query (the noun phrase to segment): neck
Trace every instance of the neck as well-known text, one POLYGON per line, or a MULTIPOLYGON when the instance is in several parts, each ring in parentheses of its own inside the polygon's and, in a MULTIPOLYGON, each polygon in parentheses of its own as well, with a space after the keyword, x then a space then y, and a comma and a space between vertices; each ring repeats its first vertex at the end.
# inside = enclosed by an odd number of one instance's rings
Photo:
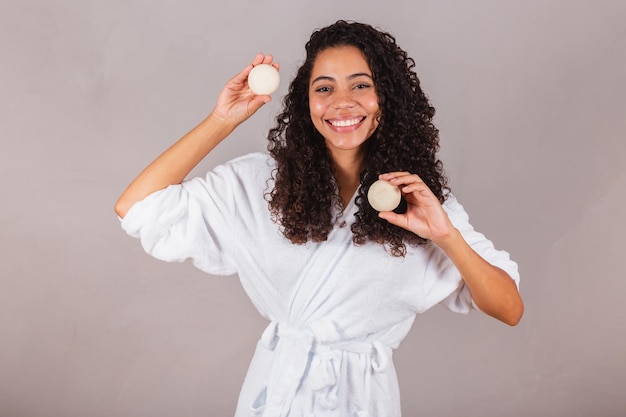
POLYGON ((333 155, 333 166, 335 171, 334 174, 338 186, 343 208, 347 206, 358 187, 360 183, 360 175, 362 167, 363 155, 359 154, 351 153, 352 154, 333 155))

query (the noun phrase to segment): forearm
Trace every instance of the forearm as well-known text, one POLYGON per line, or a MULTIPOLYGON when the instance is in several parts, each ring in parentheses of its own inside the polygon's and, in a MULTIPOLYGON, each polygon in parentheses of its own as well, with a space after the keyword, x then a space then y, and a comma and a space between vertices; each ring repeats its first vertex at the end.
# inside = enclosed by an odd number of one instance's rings
POLYGON ((521 318, 524 308, 523 303, 515 283, 505 271, 487 262, 470 247, 456 228, 451 234, 435 242, 447 255, 453 262, 460 273, 469 289, 475 304, 485 313, 496 318, 509 325, 516 325, 521 318))
POLYGON ((115 211, 120 217, 124 217, 132 205, 154 192, 165 188, 170 185, 181 183, 193 168, 226 137, 234 130, 234 126, 210 114, 207 118, 159 156, 137 176, 120 197, 115 206, 115 211))

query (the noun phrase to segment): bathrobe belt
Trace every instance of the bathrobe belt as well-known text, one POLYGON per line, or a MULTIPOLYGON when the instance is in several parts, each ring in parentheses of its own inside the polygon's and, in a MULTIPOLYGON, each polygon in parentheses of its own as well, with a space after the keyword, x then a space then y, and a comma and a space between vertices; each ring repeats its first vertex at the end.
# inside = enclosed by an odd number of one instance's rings
POLYGON ((251 410, 254 415, 265 417, 283 417, 288 415, 294 398, 306 375, 308 387, 316 392, 316 400, 323 408, 334 409, 338 407, 337 388, 337 381, 342 351, 371 355, 371 365, 374 372, 383 372, 390 360, 392 349, 378 341, 345 342, 340 340, 338 331, 332 322, 322 320, 310 323, 304 329, 295 329, 284 323, 271 322, 261 337, 261 343, 267 348, 274 351, 274 360, 265 392, 265 405, 258 404, 251 410))

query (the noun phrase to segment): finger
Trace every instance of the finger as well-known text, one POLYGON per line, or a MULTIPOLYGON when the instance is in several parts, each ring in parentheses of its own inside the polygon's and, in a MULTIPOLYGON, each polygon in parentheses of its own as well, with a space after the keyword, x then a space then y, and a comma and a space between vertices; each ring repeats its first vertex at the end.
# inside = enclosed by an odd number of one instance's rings
POLYGON ((262 53, 258 53, 254 58, 251 63, 252 66, 256 66, 262 64, 272 65, 277 69, 279 69, 279 65, 276 61, 275 63, 274 60, 273 55, 269 54, 270 55, 266 55, 262 53))
POLYGON ((379 179, 381 179, 389 181, 397 177, 406 175, 410 175, 410 172, 404 171, 400 171, 396 172, 390 172, 384 173, 379 175, 379 179))
POLYGON ((262 53, 258 53, 253 59, 250 64, 240 71, 232 80, 238 83, 241 83, 247 80, 247 78, 251 70, 256 66, 265 63, 271 64, 273 59, 271 55, 267 55, 267 56, 262 53))
POLYGON ((421 178, 417 174, 413 174, 409 172, 404 171, 400 172, 392 172, 379 175, 379 178, 387 181, 394 185, 401 186, 407 184, 418 182, 423 182, 421 178))
POLYGON ((274 62, 273 60, 273 56, 271 55, 267 55, 263 60, 261 63, 262 64, 272 65, 275 69, 279 71, 280 69, 280 65, 278 62, 274 62))
POLYGON ((248 105, 248 109, 250 112, 250 114, 253 114, 263 106, 271 101, 271 96, 267 95, 262 95, 258 96, 254 96, 250 101, 248 105))
POLYGON ((403 193, 407 194, 416 192, 418 193, 422 193, 430 190, 429 189, 428 186, 422 181, 418 179, 412 182, 404 183, 400 188, 403 193))
MULTIPOLYGON (((265 58, 266 60, 266 55, 265 55, 262 53, 258 53, 253 59, 251 63, 252 66, 255 66, 264 63, 265 58)), ((270 56, 271 58, 271 55, 270 56)))
POLYGON ((428 186, 418 175, 403 171, 404 172, 392 172, 380 175, 381 179, 385 179, 391 184, 399 187, 403 195, 407 196, 411 194, 415 195, 416 197, 433 198, 437 198, 428 186))
POLYGON ((255 66, 251 64, 244 68, 229 81, 240 85, 241 85, 247 82, 247 79, 250 72, 254 67, 255 66))
POLYGON ((399 227, 405 228, 406 222, 406 215, 402 215, 395 213, 392 211, 387 211, 383 212, 379 212, 378 217, 384 220, 385 220, 391 224, 392 224, 399 227))
POLYGON ((415 185, 425 185, 422 179, 418 175, 402 172, 404 173, 394 173, 388 177, 387 181, 391 184, 400 187, 402 191, 406 193, 411 192, 414 188, 406 188, 415 185))

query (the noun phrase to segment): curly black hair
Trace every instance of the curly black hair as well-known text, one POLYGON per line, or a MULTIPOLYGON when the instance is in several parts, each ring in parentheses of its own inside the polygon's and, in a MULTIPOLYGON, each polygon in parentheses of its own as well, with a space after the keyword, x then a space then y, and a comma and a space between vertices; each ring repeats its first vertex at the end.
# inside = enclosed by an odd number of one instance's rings
POLYGON ((309 106, 309 86, 313 65, 319 53, 331 47, 354 46, 362 52, 371 70, 378 95, 381 114, 378 127, 366 143, 366 151, 355 203, 358 208, 355 221, 351 226, 354 244, 359 245, 371 240, 384 246, 395 256, 405 256, 406 244, 419 245, 427 243, 425 239, 379 218, 376 211, 368 204, 366 196, 369 187, 381 173, 395 171, 408 171, 419 175, 442 203, 445 199, 448 189, 442 163, 437 157, 439 146, 438 131, 432 122, 435 112, 421 88, 419 79, 414 70, 415 62, 398 46, 394 37, 388 33, 363 23, 340 20, 330 26, 314 31, 306 45, 306 58, 289 87, 288 93, 283 100, 283 109, 276 119, 276 125, 268 133, 268 150, 278 165, 272 176, 275 185, 268 195, 269 207, 274 220, 280 224, 283 235, 295 244, 325 241, 337 219, 333 214, 341 211, 341 200, 334 175, 330 154, 323 139, 311 120, 309 106))

